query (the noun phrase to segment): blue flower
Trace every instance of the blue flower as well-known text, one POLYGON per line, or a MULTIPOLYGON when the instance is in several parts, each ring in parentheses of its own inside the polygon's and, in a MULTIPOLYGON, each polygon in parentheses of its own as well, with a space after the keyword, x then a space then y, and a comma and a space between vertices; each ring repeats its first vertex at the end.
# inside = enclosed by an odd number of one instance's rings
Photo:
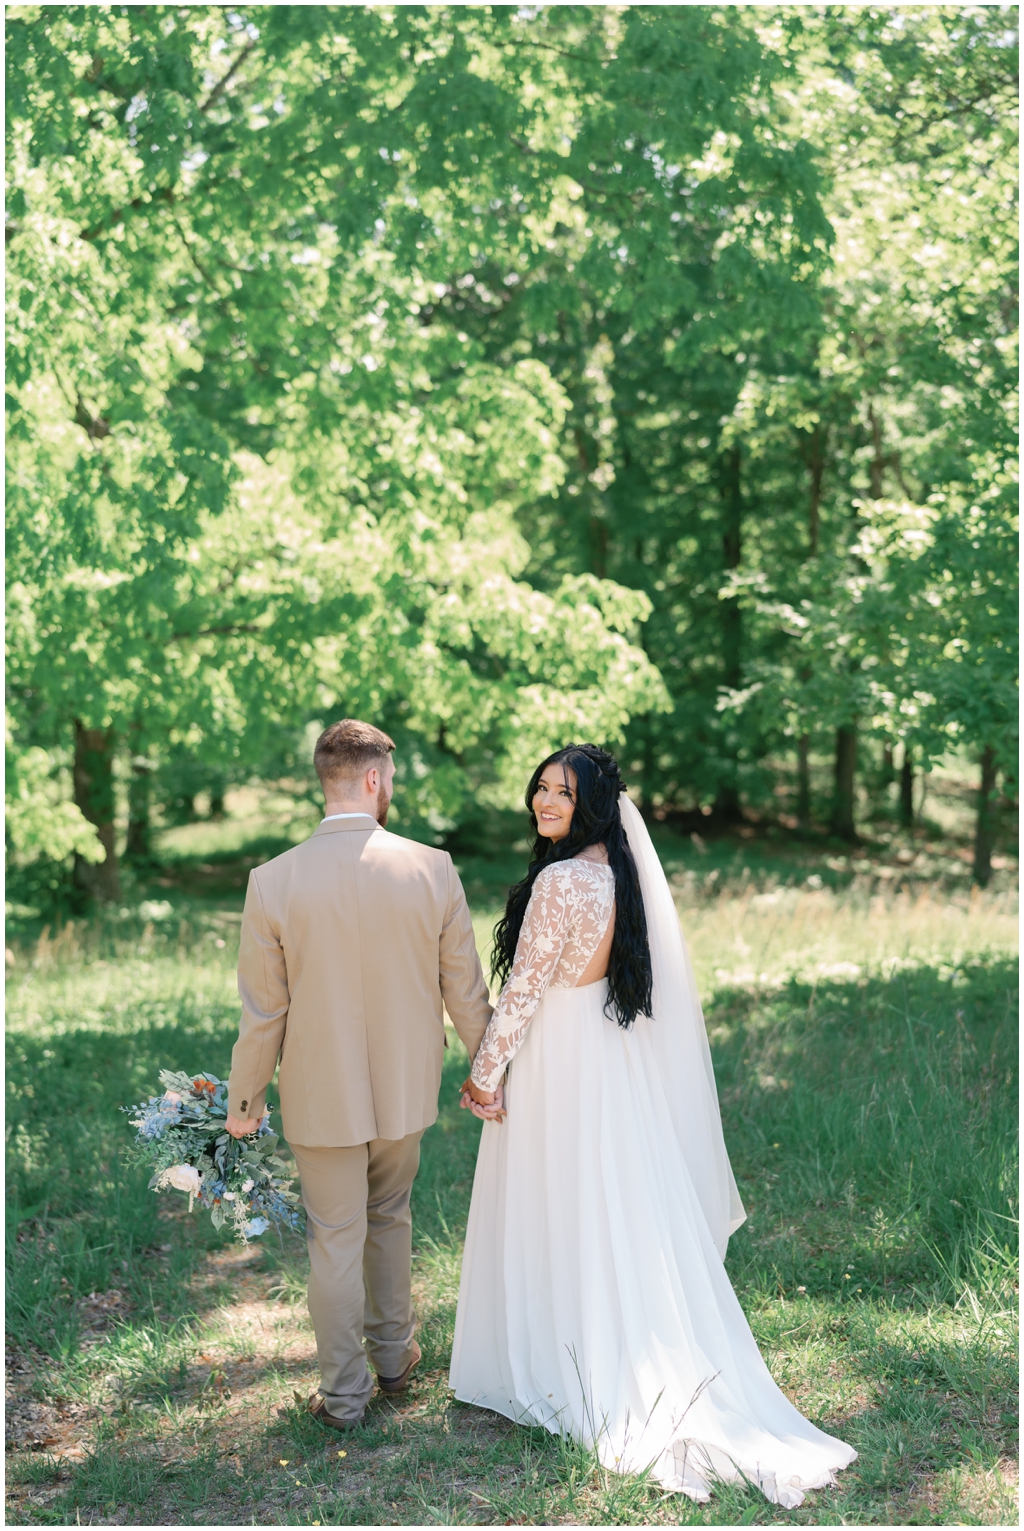
POLYGON ((244 1230, 246 1237, 256 1237, 262 1234, 270 1225, 269 1220, 264 1217, 256 1217, 247 1223, 244 1230))
POLYGON ((161 1097, 151 1097, 145 1105, 140 1107, 142 1115, 134 1124, 138 1129, 138 1138, 148 1141, 161 1137, 167 1129, 180 1121, 182 1113, 180 1101, 161 1097))

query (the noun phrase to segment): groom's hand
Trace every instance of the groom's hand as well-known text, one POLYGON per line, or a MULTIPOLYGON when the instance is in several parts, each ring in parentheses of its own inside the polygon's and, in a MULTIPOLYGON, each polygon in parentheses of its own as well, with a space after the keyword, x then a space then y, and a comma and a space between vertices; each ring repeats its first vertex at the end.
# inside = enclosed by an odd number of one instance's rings
POLYGON ((229 1113, 225 1124, 227 1132, 238 1140, 242 1138, 256 1132, 260 1125, 262 1118, 253 1118, 243 1121, 229 1113))
POLYGON ((469 1076, 461 1087, 461 1097, 460 1104, 462 1108, 471 1110, 473 1114, 483 1120, 494 1120, 500 1123, 505 1115, 503 1086, 499 1085, 494 1092, 481 1091, 469 1076))

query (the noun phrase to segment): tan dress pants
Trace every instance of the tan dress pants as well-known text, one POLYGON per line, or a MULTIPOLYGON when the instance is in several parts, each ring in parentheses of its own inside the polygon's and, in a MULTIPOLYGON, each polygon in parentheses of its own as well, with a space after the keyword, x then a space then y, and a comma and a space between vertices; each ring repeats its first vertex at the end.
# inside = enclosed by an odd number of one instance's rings
POLYGON ((411 1295, 411 1188, 418 1168, 422 1132, 397 1140, 378 1139, 352 1147, 312 1147, 290 1144, 297 1165, 306 1212, 310 1267, 308 1305, 316 1339, 321 1378, 320 1391, 332 1416, 359 1419, 374 1388, 366 1358, 379 1376, 398 1377, 411 1361, 414 1318, 411 1295))

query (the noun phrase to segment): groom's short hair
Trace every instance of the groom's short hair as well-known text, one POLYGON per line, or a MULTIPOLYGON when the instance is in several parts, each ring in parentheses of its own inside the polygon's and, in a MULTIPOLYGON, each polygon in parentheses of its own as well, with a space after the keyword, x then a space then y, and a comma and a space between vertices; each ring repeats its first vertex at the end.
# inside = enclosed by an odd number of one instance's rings
POLYGON ((342 785, 356 787, 364 773, 375 766, 381 768, 387 756, 395 747, 394 741, 379 728, 356 719, 343 719, 327 728, 318 739, 314 751, 314 765, 321 784, 325 791, 329 785, 342 785))

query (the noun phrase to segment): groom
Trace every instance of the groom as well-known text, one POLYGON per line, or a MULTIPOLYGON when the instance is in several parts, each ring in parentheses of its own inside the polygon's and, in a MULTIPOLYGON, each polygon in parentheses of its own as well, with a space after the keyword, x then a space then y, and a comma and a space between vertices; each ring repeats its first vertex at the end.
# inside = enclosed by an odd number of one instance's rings
POLYGON ((239 1138, 257 1129, 277 1061, 284 1133, 298 1166, 306 1211, 310 1260, 308 1304, 316 1338, 322 1384, 311 1410, 324 1424, 341 1429, 360 1421, 373 1388, 367 1357, 384 1392, 401 1392, 421 1355, 412 1333, 410 1196, 424 1130, 435 1121, 445 1039, 442 1004, 473 1058, 491 1013, 464 892, 449 854, 384 831, 395 772, 392 739, 372 725, 348 718, 329 727, 315 745, 314 762, 325 798, 325 816, 311 838, 250 873, 237 970, 242 1013, 230 1071, 227 1130, 239 1138))

